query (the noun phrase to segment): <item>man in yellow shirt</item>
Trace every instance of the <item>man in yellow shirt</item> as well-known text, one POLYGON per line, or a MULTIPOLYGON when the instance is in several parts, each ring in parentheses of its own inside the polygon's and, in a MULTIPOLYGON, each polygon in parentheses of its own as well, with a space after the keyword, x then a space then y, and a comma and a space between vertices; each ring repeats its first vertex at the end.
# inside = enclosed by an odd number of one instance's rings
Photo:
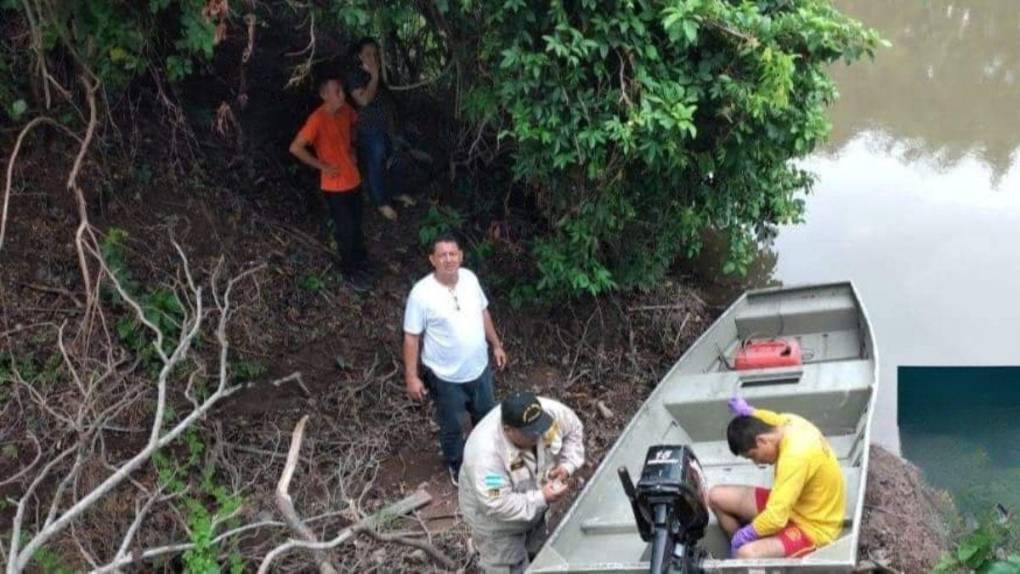
POLYGON ((831 542, 841 533, 845 503, 845 483, 837 458, 819 429, 808 421, 796 415, 753 408, 742 398, 735 397, 729 401, 730 410, 736 415, 726 430, 729 447, 733 454, 747 458, 758 464, 775 464, 775 476, 772 489, 751 486, 721 485, 710 489, 709 501, 721 527, 731 536, 731 553, 734 558, 762 558, 799 557, 831 542))

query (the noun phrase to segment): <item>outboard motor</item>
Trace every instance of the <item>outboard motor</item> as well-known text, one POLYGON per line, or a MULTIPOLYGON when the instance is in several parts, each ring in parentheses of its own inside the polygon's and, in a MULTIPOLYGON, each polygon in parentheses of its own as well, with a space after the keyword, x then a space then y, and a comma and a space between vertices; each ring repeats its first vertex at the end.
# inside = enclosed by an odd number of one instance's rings
POLYGON ((630 500, 641 537, 645 542, 652 541, 649 574, 667 574, 675 569, 683 574, 699 574, 703 572, 701 564, 707 554, 696 545, 704 535, 709 520, 703 473, 694 454, 688 446, 658 445, 649 448, 639 482, 635 488, 626 467, 619 467, 618 473, 626 493, 630 500))

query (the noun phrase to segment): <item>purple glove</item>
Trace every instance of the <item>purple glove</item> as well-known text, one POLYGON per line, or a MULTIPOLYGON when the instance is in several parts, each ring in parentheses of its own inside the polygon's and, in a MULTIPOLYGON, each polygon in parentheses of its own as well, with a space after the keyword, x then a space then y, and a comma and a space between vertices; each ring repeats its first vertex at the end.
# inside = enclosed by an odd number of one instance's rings
POLYGON ((736 416, 744 416, 748 417, 753 416, 754 410, 743 398, 735 396, 729 400, 728 404, 730 412, 736 416))
POLYGON ((752 524, 748 524, 737 531, 733 536, 731 540, 731 556, 736 556, 738 549, 748 543, 757 540, 759 537, 752 524))

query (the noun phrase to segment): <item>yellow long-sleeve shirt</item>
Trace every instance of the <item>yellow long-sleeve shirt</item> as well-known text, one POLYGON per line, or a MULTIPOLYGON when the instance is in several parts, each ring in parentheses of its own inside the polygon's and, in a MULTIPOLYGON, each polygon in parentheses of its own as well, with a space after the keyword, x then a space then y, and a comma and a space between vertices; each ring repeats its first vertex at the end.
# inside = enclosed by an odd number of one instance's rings
POLYGON ((818 428, 804 418, 788 413, 780 414, 762 409, 755 409, 753 416, 772 426, 781 426, 784 430, 775 467, 775 479, 766 507, 753 521, 754 530, 762 537, 776 534, 792 521, 819 547, 832 542, 841 532, 845 508, 845 488, 844 479, 837 459, 830 446, 818 428))

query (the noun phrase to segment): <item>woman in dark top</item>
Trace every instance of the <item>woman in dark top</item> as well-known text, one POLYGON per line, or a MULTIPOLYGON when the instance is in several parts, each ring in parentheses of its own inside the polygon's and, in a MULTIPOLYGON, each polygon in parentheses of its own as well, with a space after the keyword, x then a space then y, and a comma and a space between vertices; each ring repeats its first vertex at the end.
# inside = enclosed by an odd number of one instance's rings
MULTIPOLYGON (((386 104, 383 97, 383 86, 380 76, 380 57, 378 43, 373 38, 362 38, 351 49, 356 64, 361 65, 352 70, 347 83, 350 94, 359 107, 359 116, 357 124, 357 147, 370 197, 385 218, 396 221, 398 215, 392 206, 393 191, 386 177, 386 163, 392 152, 392 145, 389 137, 386 104)), ((398 195, 397 199, 408 205, 413 205, 413 200, 405 195, 398 195)))

